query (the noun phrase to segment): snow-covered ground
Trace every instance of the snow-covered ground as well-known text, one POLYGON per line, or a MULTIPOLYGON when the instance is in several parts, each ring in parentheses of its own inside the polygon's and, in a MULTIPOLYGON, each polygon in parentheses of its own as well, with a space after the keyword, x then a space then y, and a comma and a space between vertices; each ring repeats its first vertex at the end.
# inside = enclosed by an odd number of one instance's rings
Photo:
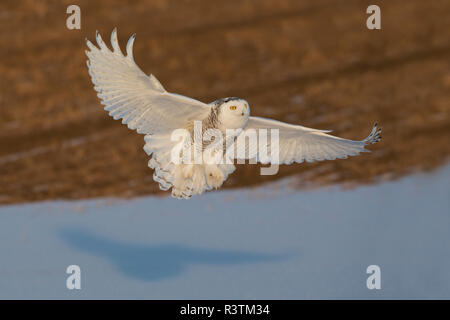
POLYGON ((157 197, 146 197, 128 201, 108 199, 68 202, 50 202, 0 207, 0 298, 59 298, 66 299, 89 298, 201 299, 362 298, 450 298, 450 165, 430 174, 418 174, 393 182, 347 190, 332 188, 304 192, 282 188, 273 193, 270 184, 257 189, 214 192, 186 201, 157 197), (81 290, 67 290, 66 285, 66 267, 73 264, 81 267, 81 290), (381 290, 368 290, 366 286, 366 267, 377 264, 381 269, 381 290))

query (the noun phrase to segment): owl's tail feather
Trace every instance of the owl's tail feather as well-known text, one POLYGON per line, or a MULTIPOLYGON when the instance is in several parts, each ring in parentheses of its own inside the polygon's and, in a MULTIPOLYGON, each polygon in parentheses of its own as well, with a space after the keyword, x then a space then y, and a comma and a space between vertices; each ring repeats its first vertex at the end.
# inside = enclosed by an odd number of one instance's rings
POLYGON ((172 196, 176 198, 189 199, 192 195, 201 194, 205 189, 206 182, 204 169, 201 165, 181 164, 174 164, 170 162, 170 159, 160 159, 162 158, 154 155, 149 162, 149 167, 155 170, 152 178, 158 183, 161 190, 167 190, 172 188, 172 196))
POLYGON ((179 164, 175 166, 173 172, 172 195, 173 197, 183 199, 189 199, 193 195, 199 194, 203 193, 207 185, 205 176, 204 169, 201 165, 189 164, 179 164))
POLYGON ((167 142, 171 140, 164 135, 148 135, 144 137, 146 142, 144 149, 151 158, 147 165, 154 170, 153 178, 159 185, 160 189, 165 191, 172 188, 172 196, 176 198, 187 199, 194 195, 200 194, 207 190, 220 187, 229 175, 235 168, 233 164, 214 164, 210 165, 206 164, 176 164, 172 162, 171 155, 172 145, 167 142))

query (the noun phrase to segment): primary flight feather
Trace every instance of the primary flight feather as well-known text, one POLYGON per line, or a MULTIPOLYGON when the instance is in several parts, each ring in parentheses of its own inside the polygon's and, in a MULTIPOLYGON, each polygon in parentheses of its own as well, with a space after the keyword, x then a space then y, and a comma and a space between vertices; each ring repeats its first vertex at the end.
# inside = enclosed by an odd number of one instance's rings
POLYGON ((215 188, 219 188, 236 167, 230 161, 174 161, 174 150, 181 145, 193 154, 197 151, 204 153, 210 146, 209 156, 218 150, 210 147, 220 142, 220 150, 224 150, 224 157, 253 159, 262 163, 285 164, 337 159, 355 155, 367 151, 364 146, 377 142, 381 139, 381 130, 375 125, 367 138, 358 142, 326 134, 330 131, 309 128, 264 118, 250 116, 250 109, 247 101, 235 97, 220 99, 208 104, 180 95, 167 92, 158 80, 151 73, 148 77, 135 63, 133 56, 134 34, 129 40, 126 46, 126 56, 122 52, 118 44, 116 28, 111 35, 111 51, 107 46, 97 31, 96 38, 97 46, 87 40, 87 64, 94 87, 105 108, 114 119, 122 119, 122 123, 141 134, 145 134, 145 151, 150 156, 149 165, 154 171, 153 177, 163 191, 172 188, 172 196, 179 198, 189 198, 193 195, 215 188), (268 152, 261 152, 261 143, 253 143, 245 137, 251 137, 252 131, 257 132, 261 130, 276 130, 279 139, 274 140, 267 138, 262 145, 268 152), (181 129, 190 134, 174 139, 174 132, 181 129), (225 137, 223 141, 217 139, 221 132, 225 137), (228 153, 232 147, 234 152, 228 153), (200 125, 200 131, 195 129, 200 125), (198 137, 200 146, 196 142, 198 137))

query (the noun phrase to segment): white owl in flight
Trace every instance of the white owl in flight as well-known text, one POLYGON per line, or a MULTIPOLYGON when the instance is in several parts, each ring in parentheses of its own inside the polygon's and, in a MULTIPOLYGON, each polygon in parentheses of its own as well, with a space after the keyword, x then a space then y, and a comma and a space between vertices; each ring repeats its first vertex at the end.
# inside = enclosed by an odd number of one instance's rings
MULTIPOLYGON (((228 157, 239 159, 251 159, 266 164, 286 164, 346 158, 367 151, 364 146, 378 142, 381 138, 381 130, 375 125, 367 138, 360 141, 348 140, 330 135, 324 130, 319 130, 263 118, 250 116, 250 109, 247 101, 239 98, 228 98, 220 99, 208 104, 180 95, 167 92, 158 80, 151 74, 147 76, 135 63, 132 52, 135 35, 130 38, 126 47, 126 56, 122 53, 118 43, 116 28, 111 35, 112 51, 107 47, 98 33, 96 35, 97 46, 86 40, 89 50, 85 50, 88 57, 87 65, 94 87, 105 108, 114 119, 122 119, 122 123, 141 134, 145 134, 145 151, 151 158, 148 164, 154 171, 153 177, 163 191, 172 188, 172 196, 179 198, 187 198, 211 189, 219 188, 227 178, 235 169, 233 162, 226 161, 180 162, 173 159, 174 150, 180 143, 184 146, 196 139, 200 138, 200 150, 204 151, 208 144, 216 141, 216 132, 224 134, 226 139, 220 141, 220 150, 225 142, 227 146, 225 153, 228 157), (259 143, 250 143, 250 131, 267 130, 276 132, 276 139, 258 138, 259 143), (227 153, 230 140, 233 150, 235 141, 243 141, 243 152, 227 153), (191 134, 174 140, 174 131, 182 129, 191 134), (205 134, 213 129, 214 139, 196 136, 205 134), (193 129, 196 123, 201 125, 200 131, 193 129), (258 147, 264 149, 264 154, 258 147)), ((198 144, 192 143, 192 150, 198 150, 198 144)))

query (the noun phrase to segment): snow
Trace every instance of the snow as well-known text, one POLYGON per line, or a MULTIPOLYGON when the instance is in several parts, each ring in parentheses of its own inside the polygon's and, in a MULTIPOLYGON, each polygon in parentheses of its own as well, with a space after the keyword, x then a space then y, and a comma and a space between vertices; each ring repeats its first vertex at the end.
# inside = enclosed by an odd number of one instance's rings
POLYGON ((267 185, 253 190, 242 189, 210 193, 185 201, 164 197, 146 197, 130 200, 107 199, 48 202, 0 207, 0 298, 83 299, 95 298, 176 299, 306 299, 341 298, 346 299, 413 298, 450 298, 450 165, 428 174, 418 174, 395 181, 348 190, 328 188, 311 191, 294 190, 267 185), (73 263, 81 267, 81 290, 67 290, 66 285, 66 268, 73 263), (369 290, 366 286, 368 265, 378 265, 381 269, 381 290, 369 290))

